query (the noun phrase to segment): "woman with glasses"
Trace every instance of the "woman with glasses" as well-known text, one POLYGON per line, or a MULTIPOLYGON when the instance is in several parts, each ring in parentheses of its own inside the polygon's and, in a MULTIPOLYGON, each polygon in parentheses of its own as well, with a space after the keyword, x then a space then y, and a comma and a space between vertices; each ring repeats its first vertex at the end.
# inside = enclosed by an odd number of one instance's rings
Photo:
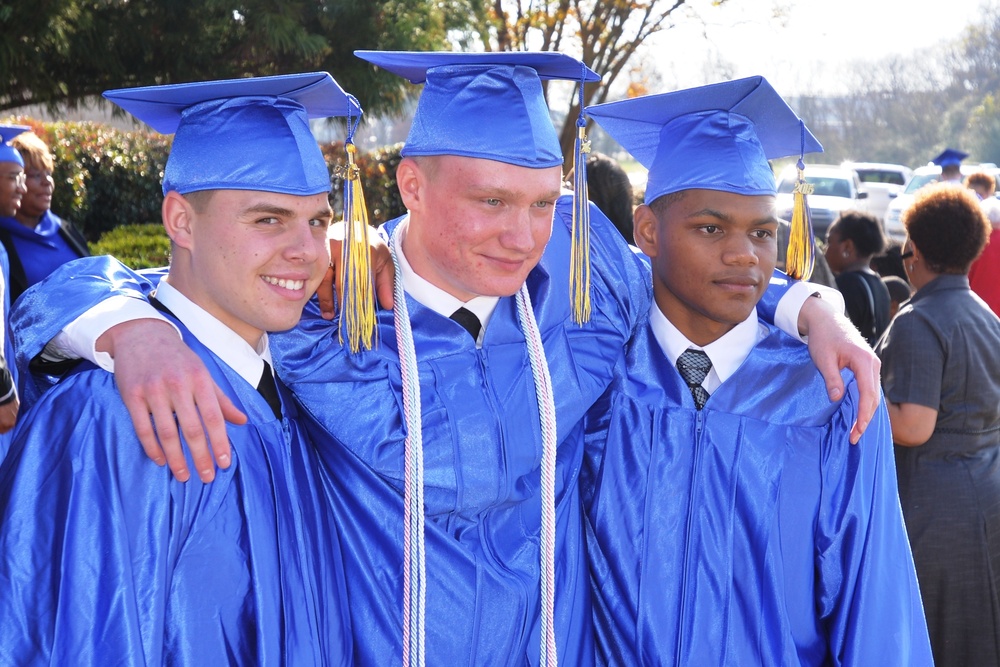
POLYGON ((972 191, 943 184, 924 187, 902 217, 907 236, 902 256, 907 275, 916 292, 900 310, 875 349, 882 361, 883 382, 895 448, 900 498, 923 599, 935 661, 937 666, 1000 665, 1000 319, 969 289, 968 269, 983 249, 991 229, 972 191))
POLYGON ((50 207, 54 189, 53 170, 53 158, 47 145, 35 133, 27 132, 15 136, 10 145, 20 153, 24 161, 24 174, 26 191, 21 200, 20 207, 12 217, 0 217, 0 240, 10 257, 10 292, 12 302, 27 288, 46 277, 57 267, 70 260, 89 255, 86 240, 71 224, 52 213, 50 207))

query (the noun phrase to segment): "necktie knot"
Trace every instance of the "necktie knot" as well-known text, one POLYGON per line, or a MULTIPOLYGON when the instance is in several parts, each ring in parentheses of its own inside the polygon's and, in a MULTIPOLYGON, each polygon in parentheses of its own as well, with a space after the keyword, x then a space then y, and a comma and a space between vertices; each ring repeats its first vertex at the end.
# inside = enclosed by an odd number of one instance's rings
POLYGON ((281 406, 281 402, 272 370, 268 362, 264 360, 264 368, 260 379, 257 386, 257 390, 266 401, 271 408, 276 418, 280 419, 282 415, 281 406))
POLYGON ((704 351, 690 348, 678 357, 676 366, 682 378, 690 389, 697 409, 701 410, 707 401, 709 395, 702 385, 712 367, 711 360, 704 351))
POLYGON ((474 340, 478 341, 479 334, 482 326, 478 317, 471 311, 464 307, 461 307, 453 313, 450 318, 461 325, 471 335, 474 340))

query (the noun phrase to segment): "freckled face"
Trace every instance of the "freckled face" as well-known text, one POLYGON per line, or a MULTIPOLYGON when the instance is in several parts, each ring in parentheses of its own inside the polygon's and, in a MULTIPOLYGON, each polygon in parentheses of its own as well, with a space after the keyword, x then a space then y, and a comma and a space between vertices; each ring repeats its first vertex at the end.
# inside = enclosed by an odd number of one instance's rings
POLYGON ((765 291, 775 265, 777 221, 774 196, 750 196, 707 190, 687 190, 680 198, 659 209, 658 217, 649 206, 641 207, 644 229, 642 249, 651 256, 654 276, 654 296, 663 313, 694 343, 703 344, 713 341, 747 318, 765 291))
POLYGON ((330 262, 326 234, 332 216, 327 193, 301 196, 251 191, 218 190, 214 191, 194 216, 191 227, 191 277, 186 283, 187 296, 255 346, 262 332, 287 330, 298 323, 304 305, 315 291, 330 262))
POLYGON ((561 167, 533 169, 490 160, 452 156, 438 156, 419 163, 419 191, 406 202, 411 216, 402 246, 407 259, 417 274, 465 302, 475 296, 509 296, 517 291, 537 264, 550 237, 554 204, 560 193, 561 167))

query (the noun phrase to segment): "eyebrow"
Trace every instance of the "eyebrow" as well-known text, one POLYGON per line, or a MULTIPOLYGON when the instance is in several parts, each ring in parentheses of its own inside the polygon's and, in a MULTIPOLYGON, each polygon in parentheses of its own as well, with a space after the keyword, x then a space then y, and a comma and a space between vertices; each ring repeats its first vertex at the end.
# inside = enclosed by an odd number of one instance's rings
MULTIPOLYGON (((694 218, 706 216, 713 217, 726 222, 731 222, 731 216, 712 208, 706 207, 706 208, 693 212, 686 217, 690 218, 694 218)), ((767 216, 761 217, 753 221, 753 226, 758 226, 768 224, 775 224, 779 223, 779 219, 772 214, 767 216)))
MULTIPOLYGON (((295 211, 284 207, 263 203, 258 203, 243 209, 242 214, 265 213, 278 216, 291 217, 295 215, 295 211)), ((317 210, 310 218, 333 218, 333 210, 329 207, 325 207, 317 210)))
MULTIPOLYGON (((469 188, 469 192, 476 196, 494 196, 509 199, 518 197, 522 194, 506 188, 499 188, 488 185, 474 185, 469 188)), ((561 191, 556 188, 537 200, 549 199, 554 200, 560 196, 561 191)))

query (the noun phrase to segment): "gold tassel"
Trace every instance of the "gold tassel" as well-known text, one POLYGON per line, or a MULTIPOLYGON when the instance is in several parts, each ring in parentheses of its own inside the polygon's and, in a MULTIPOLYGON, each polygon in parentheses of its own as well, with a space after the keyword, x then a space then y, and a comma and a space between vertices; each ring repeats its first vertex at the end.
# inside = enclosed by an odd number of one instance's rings
POLYGON ((349 142, 346 146, 348 162, 346 168, 340 170, 340 175, 345 179, 344 210, 345 237, 342 246, 341 270, 339 281, 342 291, 339 326, 340 341, 343 345, 345 331, 351 353, 357 353, 362 346, 367 350, 372 350, 373 340, 377 343, 375 299, 368 238, 368 215, 360 175, 360 170, 355 161, 356 146, 349 142))
POLYGON ((808 280, 812 275, 815 264, 815 241, 807 199, 807 195, 812 193, 814 187, 806 182, 804 174, 804 163, 800 160, 797 165, 797 181, 793 191, 793 210, 786 259, 786 274, 797 280, 808 280))
POLYGON ((591 277, 590 254, 590 215, 586 168, 586 159, 591 149, 587 138, 585 125, 579 125, 575 147, 574 184, 571 248, 570 283, 570 291, 573 307, 573 321, 578 324, 583 324, 589 321, 591 312, 591 300, 590 289, 591 277))

